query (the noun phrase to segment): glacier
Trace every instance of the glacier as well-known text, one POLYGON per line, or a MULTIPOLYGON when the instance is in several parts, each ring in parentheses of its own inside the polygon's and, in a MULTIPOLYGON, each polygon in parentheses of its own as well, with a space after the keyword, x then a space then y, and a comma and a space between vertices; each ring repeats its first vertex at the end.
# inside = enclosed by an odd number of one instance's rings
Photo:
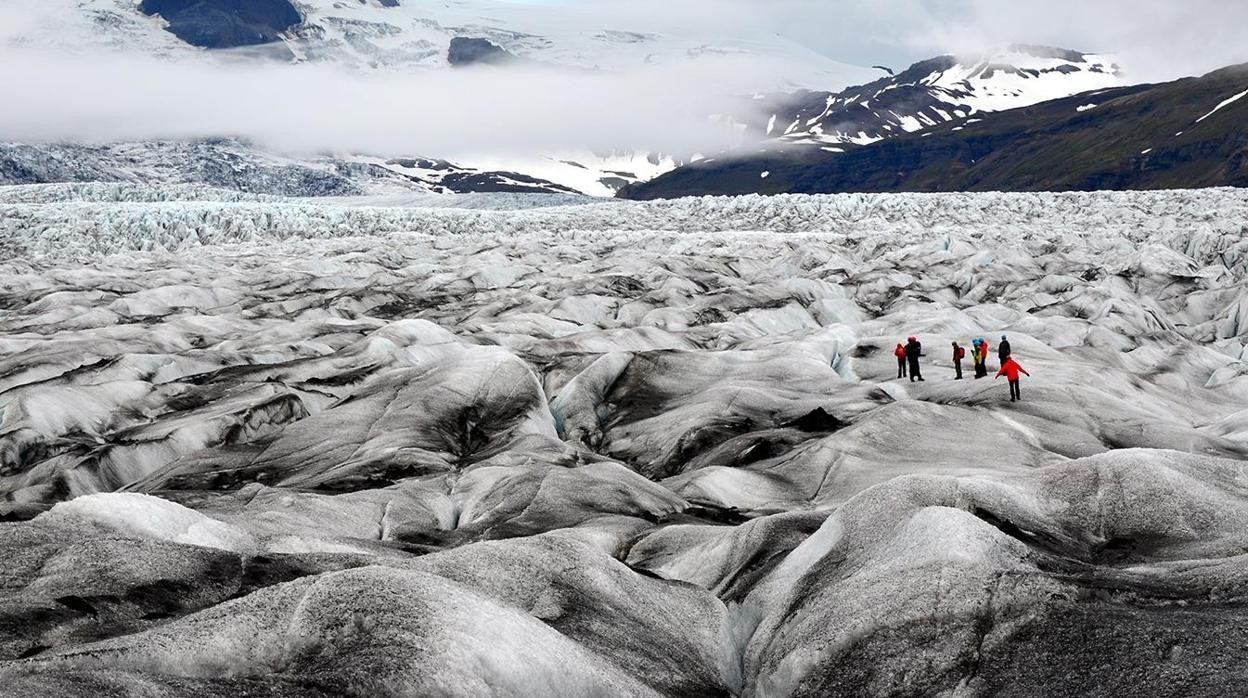
POLYGON ((1233 695, 1248 675, 1244 581, 1248 579, 1248 192, 1240 190, 735 197, 632 202, 554 194, 378 195, 302 198, 183 185, 126 182, 0 186, 0 645, 0 695, 846 695, 1233 695), (954 380, 950 343, 1005 336, 1030 373, 1017 404, 999 379, 954 380), (924 343, 923 383, 897 380, 893 347, 912 334, 924 343))

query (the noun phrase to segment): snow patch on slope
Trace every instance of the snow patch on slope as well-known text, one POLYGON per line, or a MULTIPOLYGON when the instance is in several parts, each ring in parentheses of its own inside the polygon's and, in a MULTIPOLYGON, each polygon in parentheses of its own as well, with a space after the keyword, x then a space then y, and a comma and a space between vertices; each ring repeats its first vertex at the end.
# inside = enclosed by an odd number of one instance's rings
POLYGON ((1248 90, 1245 90, 1222 101, 1209 112, 1195 121, 1195 123, 1200 123, 1219 111, 1224 108, 1248 95, 1248 90))

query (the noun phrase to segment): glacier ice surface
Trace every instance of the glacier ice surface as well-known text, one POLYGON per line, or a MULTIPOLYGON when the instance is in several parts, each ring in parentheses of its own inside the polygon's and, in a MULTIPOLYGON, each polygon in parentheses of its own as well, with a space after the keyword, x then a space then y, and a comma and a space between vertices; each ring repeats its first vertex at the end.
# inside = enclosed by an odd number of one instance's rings
POLYGON ((1132 695, 1168 686, 1185 695, 1234 694, 1245 677, 1248 396, 1248 193, 1236 190, 1116 193, 781 196, 633 202, 521 196, 282 198, 183 186, 76 184, 0 188, 0 670, 0 693, 170 695, 1132 695), (950 342, 985 336, 994 350, 1003 333, 1031 374, 1014 404, 1001 380, 953 380, 950 342), (923 383, 898 380, 893 348, 911 334, 923 340, 923 383))

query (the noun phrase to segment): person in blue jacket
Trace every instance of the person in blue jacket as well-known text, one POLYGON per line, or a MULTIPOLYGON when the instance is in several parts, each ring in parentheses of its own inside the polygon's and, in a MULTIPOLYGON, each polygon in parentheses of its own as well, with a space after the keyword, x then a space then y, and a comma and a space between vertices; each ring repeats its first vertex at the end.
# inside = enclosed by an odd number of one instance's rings
POLYGON ((988 350, 988 346, 984 338, 975 338, 973 341, 973 350, 972 354, 975 368, 975 378, 982 378, 987 376, 986 358, 988 350))

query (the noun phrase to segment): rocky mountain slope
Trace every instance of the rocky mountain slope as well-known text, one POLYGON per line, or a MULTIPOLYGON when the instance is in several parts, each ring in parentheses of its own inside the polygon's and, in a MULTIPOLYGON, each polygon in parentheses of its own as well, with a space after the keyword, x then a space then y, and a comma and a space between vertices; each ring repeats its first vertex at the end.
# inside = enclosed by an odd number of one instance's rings
POLYGON ((193 188, 94 184, 0 188, 0 461, 0 692, 12 695, 308 696, 529 695, 1232 695, 1248 676, 1244 584, 1248 521, 1248 372, 1243 361, 1248 332, 1248 195, 1238 190, 1128 193, 785 196, 525 207, 525 197, 445 197, 437 208, 344 200, 310 202, 193 188), (1007 334, 1028 371, 1021 403, 1009 403, 1001 380, 952 380, 950 341, 1007 334), (909 334, 923 339, 925 382, 896 381, 892 346, 909 334))
POLYGON ((697 162, 651 181, 628 188, 620 195, 634 199, 710 194, 923 191, 1011 191, 1180 188, 1248 185, 1248 64, 1170 83, 1103 90, 1008 111, 965 118, 931 130, 832 154, 806 148, 697 162))
POLYGON ((235 0, 142 0, 137 8, 145 15, 160 17, 166 24, 165 29, 190 45, 206 48, 229 48, 279 42, 282 34, 302 22, 302 16, 296 7, 287 0, 249 0, 242 2, 235 0))

